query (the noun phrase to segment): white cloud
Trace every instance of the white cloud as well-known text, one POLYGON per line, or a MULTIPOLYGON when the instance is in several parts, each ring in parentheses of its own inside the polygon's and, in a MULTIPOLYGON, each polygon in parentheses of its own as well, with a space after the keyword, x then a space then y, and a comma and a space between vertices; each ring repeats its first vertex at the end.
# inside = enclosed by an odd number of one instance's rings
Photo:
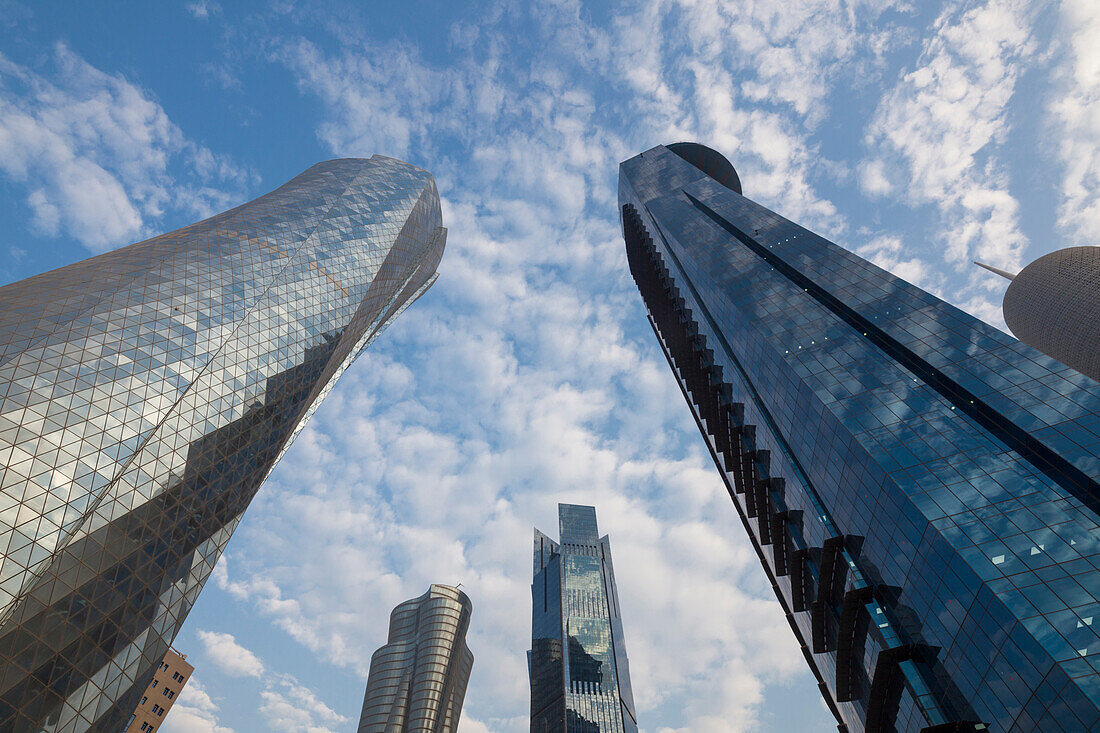
MULTIPOLYGON (((232 634, 199 630, 195 634, 203 645, 203 654, 219 673, 235 678, 254 678, 261 681, 258 712, 267 722, 267 730, 295 733, 329 733, 349 720, 335 711, 319 698, 315 691, 302 684, 293 676, 271 670, 252 652, 238 643, 232 634)), ((180 733, 234 733, 229 729, 218 725, 217 716, 219 708, 202 686, 193 677, 184 690, 170 717, 177 727, 165 731, 176 730, 180 733)), ((215 574, 216 581, 225 589, 227 580, 225 565, 220 563, 215 574)))
POLYGON ((234 733, 233 729, 220 725, 217 716, 219 708, 196 677, 193 675, 187 682, 161 728, 162 733, 234 733))
POLYGON ((1050 103, 1052 139, 1064 169, 1061 188, 1062 198, 1059 214, 1059 225, 1073 239, 1072 244, 1097 244, 1096 232, 1100 229, 1100 45, 1096 42, 1100 34, 1100 6, 1088 0, 1070 0, 1059 4, 1060 19, 1058 35, 1063 41, 1063 55, 1056 73, 1050 103))
POLYGON ((812 0, 793 4, 774 0, 762 2, 683 2, 651 4, 677 10, 683 16, 681 34, 668 37, 688 39, 694 62, 737 71, 728 89, 738 90, 745 100, 766 107, 786 107, 811 127, 818 124, 828 110, 827 99, 833 84, 858 70, 866 74, 876 57, 891 46, 897 34, 892 25, 875 23, 886 10, 907 10, 907 2, 860 2, 845 4, 832 0, 812 0))
POLYGON ((938 17, 933 34, 925 43, 918 63, 880 103, 866 137, 874 156, 863 164, 861 182, 868 194, 881 195, 894 188, 913 204, 933 203, 939 211, 942 220, 941 235, 948 261, 965 268, 974 257, 1007 269, 1019 268, 1026 240, 1019 227, 1019 204, 1010 192, 999 149, 1009 132, 1008 106, 1025 63, 1035 52, 1026 2, 1016 0, 995 0, 979 5, 953 4, 938 17))
POLYGON ((347 718, 337 713, 319 700, 313 691, 301 685, 292 676, 284 675, 276 683, 267 687, 261 694, 262 703, 258 711, 267 722, 267 730, 289 733, 335 733, 335 728, 349 722, 347 718))
MULTIPOLYGON (((397 153, 430 160, 443 196, 450 243, 437 284, 347 374, 251 506, 228 564, 215 571, 216 582, 320 657, 365 678, 371 653, 384 643, 389 611, 397 602, 420 595, 430 582, 462 583, 476 604, 468 642, 476 658, 464 715, 471 730, 518 731, 526 727, 531 525, 555 532, 557 501, 595 503, 602 527, 612 535, 636 698, 647 720, 669 717, 702 730, 707 719, 749 728, 756 717, 765 681, 805 672, 788 627, 744 538, 733 507, 701 448, 678 390, 648 331, 614 220, 616 162, 636 152, 635 145, 608 131, 601 100, 618 81, 610 64, 595 77, 588 61, 605 58, 614 43, 579 21, 576 5, 566 4, 560 14, 546 6, 548 35, 575 34, 574 46, 536 38, 545 53, 537 70, 505 64, 507 48, 475 61, 463 56, 441 70, 402 46, 325 53, 311 43, 291 42, 277 56, 295 72, 304 93, 321 99, 328 111, 317 133, 334 154, 397 153), (461 157, 429 156, 443 141, 461 157), (417 354, 414 364, 395 361, 396 352, 417 354), (676 700, 696 701, 687 719, 676 700)), ((755 145, 753 186, 823 220, 839 222, 835 208, 814 194, 806 171, 815 154, 783 116, 736 114, 746 150, 755 145)), ((722 85, 722 79, 684 70, 700 100, 722 85)), ((282 709, 282 693, 264 696, 272 710, 282 709)), ((716 113, 700 137, 725 124, 716 113)), ((643 120, 638 136, 656 128, 643 120)), ((471 33, 455 31, 456 46, 471 33)))
MULTIPOLYGON (((541 5, 545 23, 530 42, 539 48, 539 63, 528 68, 508 45, 507 16, 452 28, 449 65, 435 66, 410 44, 349 44, 333 52, 305 39, 281 43, 273 57, 291 69, 304 95, 324 105, 317 137, 336 155, 394 154, 425 163, 438 179, 450 236, 438 283, 348 373, 254 502, 234 542, 232 564, 219 564, 215 582, 319 657, 365 678, 370 654, 384 642, 389 610, 434 582, 462 583, 476 604, 469 642, 476 659, 464 716, 464 730, 520 731, 525 727, 531 525, 554 532, 558 500, 597 504, 601 526, 612 535, 636 699, 649 730, 723 731, 758 726, 765 685, 808 673, 648 329, 613 220, 616 163, 653 143, 695 138, 727 153, 737 166, 750 196, 830 236, 849 231, 848 221, 815 182, 857 178, 870 194, 900 191, 911 172, 924 199, 979 227, 974 242, 1016 230, 1014 202, 983 148, 1003 139, 997 100, 1012 92, 1014 60, 1030 52, 1007 25, 980 11, 944 16, 923 54, 940 76, 907 75, 878 110, 882 120, 899 113, 890 105, 931 105, 938 135, 951 135, 956 113, 981 117, 960 172, 976 185, 951 189, 952 200, 930 198, 936 170, 883 132, 874 156, 856 169, 826 161, 814 136, 837 88, 883 72, 882 57, 908 37, 888 23, 866 32, 883 8, 858 6, 849 14, 830 1, 799 6, 652 2, 595 30, 572 3, 541 5), (632 110, 607 103, 626 87, 631 90, 632 110), (969 43, 966 34, 979 32, 1002 43, 969 43)), ((926 288, 942 284, 943 256, 915 250, 900 234, 858 231, 863 255, 926 288)), ((272 717, 292 726, 334 725, 280 688, 267 688, 263 700, 272 717)))
POLYGON ((908 2, 858 3, 848 8, 832 0, 805 2, 673 2, 654 0, 616 19, 615 69, 631 87, 632 101, 645 125, 658 133, 641 139, 643 146, 683 139, 699 139, 727 155, 739 171, 746 195, 834 238, 845 234, 849 224, 818 192, 811 179, 843 176, 844 167, 825 160, 811 136, 829 109, 830 98, 839 85, 866 84, 881 72, 883 54, 900 43, 904 36, 892 22, 877 22, 886 13, 908 12, 908 2))
POLYGON ((934 293, 939 289, 931 279, 934 266, 923 258, 911 256, 915 248, 904 244, 899 236, 887 234, 880 234, 853 251, 876 265, 917 286, 934 293))
POLYGON ((882 197, 890 194, 894 189, 887 175, 885 161, 878 159, 863 161, 859 168, 859 181, 863 190, 872 197, 882 197))
POLYGON ((199 0, 185 4, 185 8, 195 18, 201 20, 207 20, 213 15, 220 14, 222 9, 219 3, 206 0, 199 0))
POLYGON ((243 198, 242 189, 255 182, 255 176, 186 138, 161 107, 148 93, 119 76, 107 74, 90 65, 61 43, 53 51, 54 73, 49 78, 0 56, 0 172, 17 183, 28 186, 27 200, 34 232, 47 236, 67 234, 96 252, 119 246, 151 233, 150 226, 169 210, 178 210, 190 215, 207 216, 243 198))
POLYGON ((198 630, 196 634, 203 644, 205 653, 223 673, 235 677, 250 677, 261 678, 264 673, 264 665, 256 655, 238 643, 232 635, 227 633, 198 630))

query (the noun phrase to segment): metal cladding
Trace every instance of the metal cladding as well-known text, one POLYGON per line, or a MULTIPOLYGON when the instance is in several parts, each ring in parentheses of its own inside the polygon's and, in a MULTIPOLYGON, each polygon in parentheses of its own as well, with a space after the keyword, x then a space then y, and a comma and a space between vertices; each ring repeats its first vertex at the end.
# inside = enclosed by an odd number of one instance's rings
POLYGON ((465 693, 474 659, 465 642, 473 606, 466 594, 453 587, 434 584, 421 597, 400 603, 391 614, 387 644, 377 650, 372 657, 358 733, 453 733, 457 731, 465 693))
POLYGON ((628 259, 654 330, 794 633, 842 731, 1097 730, 1100 716, 1100 384, 740 195, 661 145, 621 164, 618 196, 628 259))
POLYGON ((1058 250, 1040 258, 1023 269, 1011 282, 1004 296, 1003 311, 1006 324, 1020 340, 1090 377, 1100 381, 1100 247, 1080 246, 1058 250))
POLYGON ((122 729, 256 491, 317 405, 363 348, 432 283, 445 243, 438 196, 431 174, 396 160, 378 156, 319 163, 270 194, 186 228, 0 288, 0 697, 0 730, 72 732, 122 729))
POLYGON ((532 632, 532 648, 528 653, 531 699, 531 733, 638 733, 619 605, 608 536, 599 537, 594 507, 559 504, 560 544, 535 529, 532 632))

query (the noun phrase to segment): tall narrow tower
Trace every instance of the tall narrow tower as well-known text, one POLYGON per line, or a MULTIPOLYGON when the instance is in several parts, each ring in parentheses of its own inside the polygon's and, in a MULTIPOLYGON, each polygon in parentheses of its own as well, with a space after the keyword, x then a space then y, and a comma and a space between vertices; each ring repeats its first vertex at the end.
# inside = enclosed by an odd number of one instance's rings
POLYGON ((438 196, 431 174, 397 160, 376 156, 319 163, 270 194, 191 226, 0 288, 0 730, 76 732, 123 729, 256 491, 318 404, 362 349, 433 282, 445 241, 438 196))
POLYGON ((465 642, 472 611, 472 603, 466 594, 454 587, 432 584, 424 595, 401 603, 391 613, 388 640, 372 657, 358 733, 456 733, 464 698, 474 659, 465 642))
POLYGON ((528 658, 531 693, 531 733, 636 733, 637 726, 608 535, 598 537, 595 507, 559 504, 559 544, 536 529, 534 536, 534 559, 532 645, 528 658))
POLYGON ((698 144, 682 143, 650 149, 620 165, 619 200, 628 261, 655 333, 784 612, 843 731, 1097 730, 1100 713, 1100 384, 744 197, 737 174, 722 156, 698 144))
POLYGON ((1048 253, 1028 265, 1016 275, 986 264, 974 263, 1011 281, 1003 300, 1003 314, 1006 324, 1020 340, 1095 380, 1100 379, 1100 246, 1075 246, 1048 253))

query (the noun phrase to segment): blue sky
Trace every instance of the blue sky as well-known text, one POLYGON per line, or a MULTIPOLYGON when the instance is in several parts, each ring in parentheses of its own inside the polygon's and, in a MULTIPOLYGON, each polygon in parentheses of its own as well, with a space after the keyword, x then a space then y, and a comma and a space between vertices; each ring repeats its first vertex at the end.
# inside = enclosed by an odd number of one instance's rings
POLYGON ((626 267, 615 211, 617 164, 654 144, 697 139, 725 153, 739 170, 746 194, 996 325, 1005 282, 968 264, 974 258, 1011 270, 1055 248, 1094 242, 1100 219, 1100 6, 1092 0, 953 2, 639 0, 615 4, 570 2, 165 2, 71 3, 0 1, 0 282, 11 281, 181 226, 266 192, 321 159, 383 153, 423 166, 436 175, 450 235, 438 282, 350 369, 256 498, 177 641, 198 668, 164 731, 335 731, 355 728, 370 653, 383 643, 389 609, 435 582, 461 583, 476 604, 469 642, 476 658, 461 733, 520 733, 526 726, 531 527, 555 531, 557 501, 596 504, 602 531, 611 533, 640 722, 647 733, 829 729, 829 719, 651 334, 626 267))

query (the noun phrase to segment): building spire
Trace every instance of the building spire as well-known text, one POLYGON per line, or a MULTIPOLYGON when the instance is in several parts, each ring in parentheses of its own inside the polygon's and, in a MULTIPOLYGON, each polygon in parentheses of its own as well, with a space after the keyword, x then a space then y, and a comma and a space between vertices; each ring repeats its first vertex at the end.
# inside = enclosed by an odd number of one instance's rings
POLYGON ((973 261, 974 264, 1009 280, 1013 280, 1016 276, 1016 275, 995 267, 977 261, 973 261))

